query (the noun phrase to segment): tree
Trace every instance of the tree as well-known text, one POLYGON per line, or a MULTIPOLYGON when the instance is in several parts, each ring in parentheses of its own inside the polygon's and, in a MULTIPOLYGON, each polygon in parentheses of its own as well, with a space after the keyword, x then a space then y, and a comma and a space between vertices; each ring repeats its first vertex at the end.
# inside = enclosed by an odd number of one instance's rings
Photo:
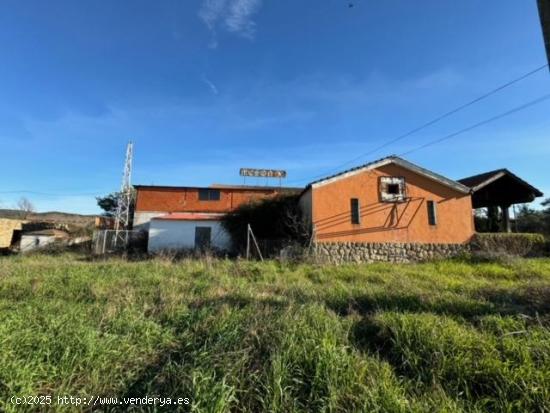
POLYGON ((517 230, 520 232, 541 233, 549 237, 550 235, 550 197, 540 204, 545 208, 541 210, 536 210, 525 205, 520 206, 516 218, 517 230))
MULTIPOLYGON (((118 203, 118 199, 120 192, 114 192, 102 197, 96 197, 97 205, 104 211, 103 215, 109 217, 114 217, 116 214, 118 203)), ((130 217, 133 216, 135 200, 135 190, 132 189, 131 195, 130 208, 130 217)))
POLYGON ((491 207, 485 208, 476 209, 474 217, 476 231, 481 232, 498 232, 500 229, 500 215, 498 207, 491 207))
POLYGON ((542 212, 543 214, 544 226, 545 230, 544 234, 550 237, 550 198, 546 198, 541 204, 544 208, 545 207, 542 212))
POLYGON ((113 217, 116 213, 117 207, 117 203, 119 192, 115 192, 107 195, 103 197, 96 197, 96 200, 99 207, 104 211, 103 216, 113 217))
POLYGON ((17 208, 21 213, 21 215, 25 220, 29 214, 35 211, 34 205, 33 205, 31 201, 24 197, 21 197, 18 202, 17 204, 17 208))

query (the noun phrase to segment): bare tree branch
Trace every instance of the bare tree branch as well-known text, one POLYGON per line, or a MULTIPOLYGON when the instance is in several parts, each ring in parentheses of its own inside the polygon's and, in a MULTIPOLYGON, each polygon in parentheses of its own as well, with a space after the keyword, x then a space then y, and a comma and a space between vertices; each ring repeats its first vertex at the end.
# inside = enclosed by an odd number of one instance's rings
POLYGON ((33 213, 35 210, 35 208, 31 201, 24 197, 21 197, 17 203, 17 208, 21 213, 22 217, 25 219, 27 218, 29 214, 33 213))

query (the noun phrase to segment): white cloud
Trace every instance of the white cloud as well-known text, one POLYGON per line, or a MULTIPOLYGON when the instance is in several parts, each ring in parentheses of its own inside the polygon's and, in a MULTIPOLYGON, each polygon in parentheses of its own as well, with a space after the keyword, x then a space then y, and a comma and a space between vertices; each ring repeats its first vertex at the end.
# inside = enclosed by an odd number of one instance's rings
POLYGON ((260 0, 234 0, 230 5, 230 11, 225 20, 225 24, 230 32, 238 33, 244 36, 244 37, 253 38, 255 31, 255 22, 251 20, 252 15, 257 12, 260 6, 260 0))
POLYGON ((209 29, 214 30, 217 23, 220 18, 224 12, 226 6, 227 0, 204 0, 200 10, 199 11, 199 16, 209 29))
POLYGON ((254 39, 256 28, 256 24, 252 19, 253 15, 258 11, 261 6, 261 0, 204 0, 198 14, 200 18, 212 33, 212 40, 209 46, 213 48, 217 47, 217 30, 220 28, 227 31, 249 39, 254 39))
POLYGON ((219 91, 215 84, 209 79, 204 75, 202 77, 202 81, 206 84, 214 95, 219 95, 219 91))

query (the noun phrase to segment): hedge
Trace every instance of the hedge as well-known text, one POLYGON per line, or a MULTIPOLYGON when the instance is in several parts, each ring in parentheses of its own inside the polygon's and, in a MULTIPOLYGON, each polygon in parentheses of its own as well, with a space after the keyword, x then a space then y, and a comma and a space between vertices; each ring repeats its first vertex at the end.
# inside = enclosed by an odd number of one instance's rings
POLYGON ((505 254, 524 257, 541 255, 544 253, 546 241, 543 235, 530 233, 477 233, 472 240, 472 248, 473 252, 477 252, 493 254, 505 254))

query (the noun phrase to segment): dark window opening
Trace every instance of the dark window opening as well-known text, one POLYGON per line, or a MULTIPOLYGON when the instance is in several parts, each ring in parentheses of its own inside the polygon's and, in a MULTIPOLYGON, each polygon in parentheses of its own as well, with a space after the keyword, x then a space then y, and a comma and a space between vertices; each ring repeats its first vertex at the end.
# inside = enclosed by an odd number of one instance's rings
POLYGON ((404 202, 406 199, 406 190, 405 179, 402 177, 384 176, 386 177, 380 177, 379 185, 380 197, 381 202, 404 202))
POLYGON ((211 244, 211 227, 195 227, 195 248, 203 250, 209 248, 211 244))
POLYGON ((387 193, 393 195, 399 195, 400 193, 400 185, 398 184, 388 184, 387 187, 387 193))
POLYGON ((359 199, 355 198, 351 198, 351 220, 352 224, 360 224, 360 212, 359 199))
POLYGON ((428 219, 429 225, 433 226, 437 225, 437 221, 436 204, 434 201, 427 201, 428 219))
POLYGON ((220 191, 217 189, 199 189, 199 200, 204 201, 216 201, 220 200, 220 191))

